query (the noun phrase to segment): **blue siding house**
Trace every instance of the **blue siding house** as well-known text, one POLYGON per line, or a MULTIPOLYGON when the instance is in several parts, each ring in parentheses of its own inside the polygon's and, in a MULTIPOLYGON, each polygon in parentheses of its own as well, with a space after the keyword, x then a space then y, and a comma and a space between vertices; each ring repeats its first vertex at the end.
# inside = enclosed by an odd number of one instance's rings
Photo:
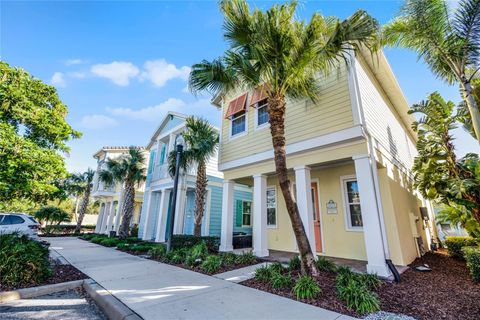
MULTIPOLYGON (((139 226, 139 238, 159 242, 167 241, 167 228, 172 210, 171 206, 173 183, 173 179, 169 176, 167 159, 170 152, 175 149, 176 139, 185 129, 186 115, 173 112, 169 112, 151 138, 147 148, 150 153, 144 197, 139 226)), ((202 235, 221 236, 221 223, 223 174, 217 169, 217 158, 215 154, 207 165, 207 172, 208 182, 205 211, 202 224, 202 235)), ((195 185, 196 175, 195 168, 191 168, 186 172, 182 172, 179 181, 174 224, 174 234, 193 234, 194 224, 195 194, 195 185)), ((234 220, 234 233, 240 235, 252 235, 252 191, 250 187, 241 185, 236 185, 234 193, 237 206, 236 216, 234 220)))

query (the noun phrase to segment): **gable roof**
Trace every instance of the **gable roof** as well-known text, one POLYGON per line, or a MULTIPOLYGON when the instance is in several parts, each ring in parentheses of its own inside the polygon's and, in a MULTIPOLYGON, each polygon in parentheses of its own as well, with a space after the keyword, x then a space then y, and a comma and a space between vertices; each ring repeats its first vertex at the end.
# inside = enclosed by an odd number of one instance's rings
POLYGON ((155 142, 155 141, 158 136, 168 123, 168 122, 174 118, 174 117, 184 121, 188 118, 188 115, 185 115, 185 114, 172 111, 168 111, 164 118, 163 119, 160 123, 160 124, 154 132, 150 140, 147 145, 146 149, 150 149, 155 142))

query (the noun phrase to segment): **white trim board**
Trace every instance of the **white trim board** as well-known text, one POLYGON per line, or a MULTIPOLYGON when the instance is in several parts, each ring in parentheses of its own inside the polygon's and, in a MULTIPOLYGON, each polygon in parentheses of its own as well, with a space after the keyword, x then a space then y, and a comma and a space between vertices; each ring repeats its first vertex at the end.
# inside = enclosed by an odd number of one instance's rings
MULTIPOLYGON (((363 139, 364 137, 361 126, 356 126, 345 129, 313 138, 290 144, 286 146, 286 154, 289 155, 310 150, 350 141, 363 139)), ((273 159, 273 150, 266 151, 242 158, 222 163, 218 165, 220 171, 228 170, 240 167, 267 160, 273 159)))

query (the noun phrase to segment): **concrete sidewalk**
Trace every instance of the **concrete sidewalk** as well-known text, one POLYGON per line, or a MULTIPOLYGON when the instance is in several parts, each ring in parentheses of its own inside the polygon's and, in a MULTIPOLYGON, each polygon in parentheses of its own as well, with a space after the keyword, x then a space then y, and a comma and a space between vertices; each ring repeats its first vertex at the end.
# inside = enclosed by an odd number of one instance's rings
POLYGON ((330 311, 264 292, 227 281, 176 267, 141 258, 72 237, 64 238, 48 238, 51 244, 51 249, 55 250, 73 265, 93 279, 135 312, 145 319, 285 319, 347 320, 353 318, 330 311))

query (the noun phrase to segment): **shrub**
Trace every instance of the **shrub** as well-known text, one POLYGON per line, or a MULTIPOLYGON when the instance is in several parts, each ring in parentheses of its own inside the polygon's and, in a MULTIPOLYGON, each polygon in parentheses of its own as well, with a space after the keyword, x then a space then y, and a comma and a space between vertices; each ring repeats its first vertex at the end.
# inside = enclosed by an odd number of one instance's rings
POLYGON ((272 270, 267 266, 263 266, 261 267, 256 269, 255 274, 255 279, 258 281, 263 282, 265 283, 270 282, 272 275, 272 270))
POLYGON ((188 254, 188 249, 184 249, 176 249, 171 251, 166 254, 165 259, 169 262, 176 264, 182 264, 185 260, 188 254))
POLYGON ((251 252, 246 252, 239 255, 237 255, 236 258, 235 263, 238 264, 242 265, 243 264, 252 264, 258 261, 255 255, 251 252))
POLYGON ((190 248, 202 242, 205 243, 210 253, 214 253, 218 252, 220 241, 220 237, 205 236, 183 235, 173 235, 171 244, 174 249, 186 248, 190 248))
POLYGON ((130 233, 131 237, 137 238, 138 236, 138 229, 139 231, 138 225, 135 225, 131 228, 130 233))
POLYGON ((281 272, 285 269, 284 268, 281 263, 277 262, 274 263, 269 265, 269 269, 273 272, 271 273, 283 273, 281 272))
MULTIPOLYGON (((75 233, 76 225, 67 225, 61 224, 63 225, 49 225, 43 230, 46 234, 51 235, 74 235, 75 233)), ((82 225, 81 227, 81 231, 92 231, 96 228, 95 227, 94 225, 82 225)))
POLYGON ((377 288, 381 283, 376 275, 359 274, 355 273, 348 267, 340 267, 338 270, 338 274, 336 280, 336 286, 339 297, 342 300, 347 304, 347 307, 354 310, 360 314, 370 313, 379 310, 379 301, 378 297, 371 289, 377 288))
POLYGON ((107 238, 105 235, 95 235, 97 236, 93 237, 90 241, 96 244, 100 244, 100 242, 107 238))
POLYGON ((316 265, 319 270, 329 272, 336 272, 337 268, 336 264, 332 261, 324 257, 319 257, 317 261, 316 260, 316 265))
POLYGON ((153 259, 160 260, 164 259, 166 254, 166 247, 162 245, 158 245, 156 246, 151 248, 148 252, 148 253, 153 259))
POLYGON ((115 238, 106 238, 102 240, 98 243, 100 244, 107 247, 113 247, 117 246, 120 241, 119 239, 115 238))
POLYGON ((205 272, 212 274, 216 273, 220 268, 221 266, 221 258, 215 255, 211 255, 206 257, 205 261, 203 261, 201 265, 201 269, 205 272))
POLYGON ((462 259, 463 257, 462 248, 464 247, 475 246, 477 243, 475 239, 471 237, 457 236, 450 236, 446 238, 445 243, 447 247, 449 255, 454 258, 458 258, 462 259))
POLYGON ((34 215, 36 219, 44 222, 47 224, 58 224, 62 222, 70 222, 71 218, 71 215, 64 210, 60 208, 52 206, 48 206, 42 208, 37 211, 34 215))
POLYGON ((27 285, 35 285, 45 280, 52 275, 49 263, 49 253, 48 249, 37 242, 26 237, 15 234, 0 235, 0 282, 3 286, 16 288, 27 285))
POLYGON ((149 251, 149 250, 155 246, 156 245, 150 244, 142 243, 138 243, 136 244, 130 245, 128 250, 134 252, 145 252, 145 253, 149 251))
POLYGON ((124 240, 128 243, 138 243, 143 241, 141 240, 136 237, 129 237, 124 240))
POLYGON ((117 249, 118 249, 122 251, 128 251, 132 245, 129 244, 124 242, 120 242, 122 243, 117 244, 117 249))
POLYGON ((290 274, 284 275, 283 275, 279 273, 273 273, 270 280, 272 287, 276 289, 289 288, 292 286, 293 282, 291 277, 290 274))
POLYGON ((306 275, 304 275, 297 279, 297 280, 293 289, 294 294, 296 295, 297 299, 313 299, 317 297, 321 292, 321 288, 320 287, 313 277, 306 275))
POLYGON ((463 250, 464 256, 473 279, 476 282, 480 282, 480 248, 478 247, 464 247, 463 250))
POLYGON ((296 270, 300 270, 301 266, 301 262, 298 256, 294 256, 294 257, 290 259, 289 264, 289 269, 292 271, 296 270))
POLYGON ((201 259, 201 260, 205 259, 208 254, 208 248, 205 242, 203 241, 198 244, 194 246, 190 249, 190 251, 189 255, 191 255, 193 260, 194 259, 197 260, 197 259, 201 259))
POLYGON ((224 252, 226 253, 221 253, 220 256, 222 260, 222 264, 226 266, 230 266, 234 265, 236 261, 236 257, 237 257, 234 253, 230 252, 224 252))

